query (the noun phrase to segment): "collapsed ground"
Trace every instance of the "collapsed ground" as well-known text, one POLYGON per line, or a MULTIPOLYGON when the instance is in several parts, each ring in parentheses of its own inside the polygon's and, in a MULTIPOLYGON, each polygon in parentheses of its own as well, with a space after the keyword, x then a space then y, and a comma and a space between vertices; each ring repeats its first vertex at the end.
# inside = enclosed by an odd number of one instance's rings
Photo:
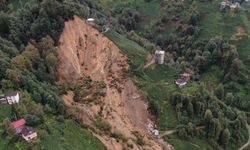
POLYGON ((126 77, 126 73, 129 67, 127 63, 127 56, 111 41, 97 30, 85 23, 86 22, 75 15, 75 19, 65 23, 65 27, 59 41, 60 42, 58 54, 59 62, 58 72, 60 76, 60 81, 61 89, 64 90, 66 94, 62 96, 65 103, 71 108, 67 111, 73 114, 84 123, 90 126, 90 130, 95 133, 94 135, 100 139, 108 149, 121 149, 125 147, 129 148, 132 144, 134 149, 138 149, 141 147, 147 149, 161 149, 168 146, 167 144, 163 145, 154 140, 154 136, 150 135, 150 131, 154 129, 154 123, 150 120, 148 111, 147 110, 147 101, 144 95, 139 93, 137 88, 131 78, 126 77), (122 136, 122 140, 114 140, 114 134, 122 136), (68 89, 62 89, 66 85, 71 88, 68 89), (97 124, 100 120, 101 124, 97 124))

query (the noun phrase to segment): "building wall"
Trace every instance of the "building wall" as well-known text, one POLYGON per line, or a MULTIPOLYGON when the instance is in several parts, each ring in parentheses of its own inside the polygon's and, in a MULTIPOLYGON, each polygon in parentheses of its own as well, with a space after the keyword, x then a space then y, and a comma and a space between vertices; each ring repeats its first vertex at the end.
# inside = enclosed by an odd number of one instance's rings
POLYGON ((17 128, 15 128, 15 132, 16 134, 20 133, 22 129, 24 126, 23 124, 22 126, 21 126, 17 128))
POLYGON ((16 103, 18 103, 20 98, 19 94, 18 94, 15 96, 6 97, 9 104, 16 103))
POLYGON ((164 62, 164 51, 156 51, 155 54, 155 60, 156 60, 158 64, 163 64, 164 62))
POLYGON ((35 133, 25 136, 22 134, 22 138, 29 142, 30 141, 33 139, 37 138, 37 133, 35 131, 35 133))

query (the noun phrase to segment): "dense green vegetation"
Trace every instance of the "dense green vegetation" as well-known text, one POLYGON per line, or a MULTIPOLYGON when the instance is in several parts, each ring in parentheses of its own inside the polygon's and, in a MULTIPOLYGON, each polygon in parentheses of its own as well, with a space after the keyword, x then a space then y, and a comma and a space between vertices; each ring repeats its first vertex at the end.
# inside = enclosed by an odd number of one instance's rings
MULTIPOLYGON (((56 86, 57 78, 57 50, 58 40, 64 26, 64 22, 72 18, 75 13, 83 18, 94 17, 96 21, 98 30, 104 25, 108 25, 111 29, 105 35, 113 41, 129 57, 128 61, 132 68, 126 72, 131 76, 136 76, 136 83, 140 89, 147 97, 149 104, 149 111, 154 117, 159 130, 179 129, 177 134, 165 137, 166 141, 173 145, 178 149, 202 149, 206 148, 215 149, 237 149, 247 141, 248 135, 246 127, 250 103, 249 98, 249 58, 250 54, 249 43, 250 26, 249 3, 241 1, 242 7, 231 11, 229 7, 220 10, 220 1, 205 1, 187 0, 183 1, 149 0, 100 0, 96 1, 86 0, 74 0, 70 1, 54 0, 46 0, 42 1, 34 0, 21 1, 15 0, 1 0, 0 5, 0 61, 1 65, 0 72, 0 88, 3 94, 15 90, 20 90, 22 97, 22 102, 18 105, 7 106, 0 104, 0 118, 5 118, 5 122, 1 120, 0 137, 0 147, 25 149, 30 147, 34 149, 80 149, 84 147, 88 149, 105 149, 103 145, 77 123, 72 120, 72 116, 66 114, 66 107, 59 95, 66 92, 56 86), (21 139, 10 134, 11 129, 7 126, 9 119, 13 122, 16 118, 26 118, 29 125, 36 127, 40 141, 36 143, 28 144, 21 139), (165 63, 161 65, 152 64, 149 68, 143 69, 148 53, 154 53, 155 49, 161 49, 165 51, 165 63), (191 74, 190 80, 184 88, 180 88, 174 84, 174 80, 180 77, 182 72, 187 72, 191 74), (206 126, 205 129, 195 130, 199 126, 206 126)), ((122 137, 120 134, 110 133, 110 126, 103 121, 97 119, 95 125, 115 138, 122 137)), ((80 93, 76 86, 75 93, 80 93)), ((73 99, 78 100, 77 94, 73 99)), ((138 143, 143 143, 140 139, 138 143)))
MULTIPOLYGON (((165 51, 165 65, 152 65, 146 69, 138 68, 137 72, 138 85, 143 93, 146 94, 149 102, 149 109, 151 113, 156 116, 156 123, 159 130, 167 130, 173 128, 181 130, 171 138, 167 138, 166 141, 172 144, 178 149, 204 149, 204 147, 210 147, 210 149, 219 149, 222 147, 230 149, 236 149, 245 143, 248 137, 246 132, 247 117, 247 113, 238 113, 243 110, 248 112, 249 102, 249 79, 248 75, 249 71, 249 38, 248 38, 250 23, 249 12, 240 7, 230 11, 229 6, 224 9, 220 9, 220 1, 163 1, 151 0, 121 1, 118 0, 114 1, 100 1, 99 5, 111 12, 116 12, 112 15, 121 18, 124 10, 129 10, 138 13, 140 17, 134 30, 125 36, 143 46, 139 38, 146 38, 149 42, 154 43, 161 49, 165 51), (185 87, 180 89, 175 85, 173 81, 178 78, 182 72, 187 72, 191 74, 191 79, 185 87), (206 129, 202 129, 197 132, 194 128, 202 125, 206 125, 206 129), (199 141, 194 140, 198 138, 204 139, 199 141)), ((249 3, 240 1, 243 7, 247 9, 249 3)), ((152 54, 155 50, 148 49, 152 54)), ((237 1, 232 1, 228 3, 233 3, 237 1)))

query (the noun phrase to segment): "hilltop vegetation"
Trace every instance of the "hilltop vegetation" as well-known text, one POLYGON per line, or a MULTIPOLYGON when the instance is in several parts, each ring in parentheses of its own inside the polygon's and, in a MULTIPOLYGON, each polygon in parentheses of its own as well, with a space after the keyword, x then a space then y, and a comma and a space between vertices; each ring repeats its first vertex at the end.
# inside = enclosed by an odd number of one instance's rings
MULTIPOLYGON (((139 18, 135 29, 126 34, 128 38, 139 43, 138 36, 145 38, 152 43, 154 43, 161 49, 165 51, 165 65, 153 65, 143 71, 142 67, 139 74, 137 74, 138 84, 144 94, 146 94, 149 102, 149 108, 152 114, 157 116, 156 124, 160 130, 175 128, 181 130, 177 133, 178 137, 173 136, 174 139, 191 141, 195 137, 206 139, 211 147, 210 148, 216 149, 222 147, 231 149, 235 149, 241 146, 247 140, 246 127, 248 114, 249 100, 248 91, 249 81, 248 73, 249 65, 249 36, 248 38, 250 24, 249 11, 244 9, 249 4, 246 2, 242 3, 244 8, 237 8, 234 10, 230 10, 229 6, 224 9, 220 9, 220 1, 158 1, 154 0, 148 1, 143 0, 131 1, 100 1, 100 6, 113 12, 113 16, 119 17, 121 22, 125 14, 129 11, 139 14, 139 18), (191 80, 186 87, 179 89, 173 82, 182 72, 187 72, 191 74, 191 80), (195 126, 206 125, 206 130, 194 130, 195 126), (247 113, 239 113, 239 110, 243 110, 247 113), (207 114, 211 115, 207 121, 207 114)), ((169 137, 167 141, 173 144, 178 149, 184 149, 169 137)), ((181 144, 187 146, 189 142, 184 142, 181 144)), ((149 50, 152 54, 155 51, 149 50)))
POLYGON ((3 93, 15 90, 19 90, 23 96, 20 105, 4 107, 1 103, 0 117, 15 120, 15 116, 22 119, 27 115, 32 115, 40 121, 34 124, 41 136, 46 135, 45 137, 39 137, 40 143, 27 144, 17 137, 9 139, 5 128, 1 127, 1 133, 0 147, 16 148, 23 149, 28 147, 42 149, 60 148, 71 149, 80 149, 85 146, 91 149, 105 149, 103 145, 77 123, 72 120, 73 116, 67 114, 67 109, 60 97, 62 93, 56 85, 58 80, 57 71, 58 61, 57 50, 58 40, 64 26, 64 22, 73 18, 74 13, 83 18, 92 17, 96 19, 96 28, 100 29, 104 25, 108 25, 111 29, 105 35, 115 43, 122 51, 128 55, 128 61, 131 67, 126 73, 132 77, 136 77, 135 83, 139 87, 141 92, 146 95, 149 103, 149 111, 154 117, 158 130, 179 129, 175 135, 165 136, 164 139, 178 149, 188 148, 193 149, 203 149, 207 147, 211 149, 236 149, 240 147, 247 141, 248 135, 247 130, 250 101, 249 100, 249 65, 250 47, 249 43, 250 25, 249 2, 239 1, 242 7, 232 10, 228 7, 220 10, 220 1, 205 1, 187 0, 183 1, 149 0, 94 0, 77 0, 67 1, 45 0, 41 2, 37 0, 19 2, 14 0, 0 2, 0 56, 1 68, 0 77, 1 83, 0 88, 3 93), (155 49, 161 49, 165 51, 165 63, 161 65, 154 64, 143 70, 148 53, 154 53, 155 49), (183 71, 191 74, 191 79, 185 87, 180 89, 173 83, 183 71), (206 125, 205 129, 196 130, 197 126, 206 125), (73 139, 72 133, 78 134, 73 139), (54 131, 49 134, 50 130, 54 131))

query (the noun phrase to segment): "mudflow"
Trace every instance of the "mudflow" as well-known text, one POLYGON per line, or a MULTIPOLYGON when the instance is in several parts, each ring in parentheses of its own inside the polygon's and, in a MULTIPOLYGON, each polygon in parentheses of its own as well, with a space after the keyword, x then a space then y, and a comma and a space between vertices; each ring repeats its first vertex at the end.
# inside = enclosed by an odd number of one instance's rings
MULTIPOLYGON (((59 60, 58 72, 61 83, 66 82, 72 85, 77 84, 83 77, 90 76, 93 81, 104 81, 106 85, 105 91, 107 95, 100 100, 103 102, 103 113, 102 120, 107 121, 111 126, 111 132, 119 132, 128 139, 127 143, 133 144, 133 149, 161 150, 164 146, 166 150, 174 148, 166 143, 160 143, 156 137, 150 134, 150 130, 153 130, 154 126, 153 122, 149 118, 149 114, 147 110, 148 105, 145 98, 142 94, 138 93, 138 89, 130 78, 122 78, 122 68, 127 69, 130 67, 127 63, 127 56, 110 40, 98 31, 77 16, 73 16, 76 19, 65 22, 65 27, 60 37, 58 54, 59 60), (144 145, 138 145, 136 141, 131 139, 137 139, 131 131, 137 131, 143 138, 144 145), (123 92, 118 92, 119 87, 123 92)), ((95 128, 93 124, 94 116, 100 110, 100 106, 93 104, 87 106, 73 101, 74 91, 68 91, 67 95, 63 95, 62 98, 69 108, 68 112, 78 116, 75 117, 81 117, 84 123, 95 128), (75 113, 76 109, 82 111, 81 115, 75 113)), ((115 139, 103 134, 101 135, 92 132, 108 149, 115 150, 119 150, 128 144, 123 145, 121 139, 118 143, 115 139)))

